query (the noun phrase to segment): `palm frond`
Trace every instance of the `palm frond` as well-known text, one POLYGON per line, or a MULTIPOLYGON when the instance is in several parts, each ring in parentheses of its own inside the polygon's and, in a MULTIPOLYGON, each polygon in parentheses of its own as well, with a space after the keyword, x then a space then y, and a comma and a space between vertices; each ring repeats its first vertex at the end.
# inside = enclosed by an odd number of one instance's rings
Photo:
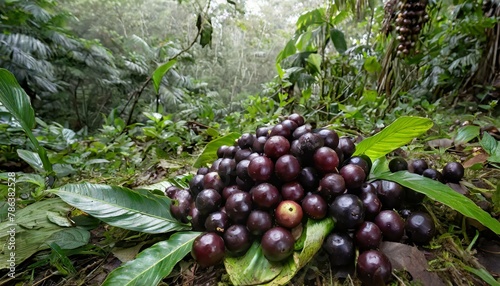
POLYGON ((80 46, 81 46, 79 42, 57 31, 48 31, 47 36, 50 41, 51 41, 57 46, 66 50, 73 50, 80 46))
POLYGON ((33 21, 48 22, 51 18, 52 17, 50 13, 39 5, 38 4, 30 3, 24 3, 20 5, 22 5, 22 9, 27 13, 33 16, 32 22, 33 21))
POLYGON ((24 34, 15 33, 13 34, 0 34, 0 42, 4 43, 9 46, 14 47, 19 50, 22 50, 23 52, 33 54, 41 58, 48 58, 51 54, 51 50, 49 46, 40 40, 32 36, 24 34))
POLYGON ((130 41, 135 45, 138 45, 146 55, 147 58, 149 59, 153 59, 155 56, 155 51, 145 40, 135 34, 130 37, 130 41))
POLYGON ((125 59, 124 62, 125 67, 133 73, 141 75, 147 75, 148 73, 148 69, 144 64, 143 62, 138 62, 138 63, 128 60, 125 59))

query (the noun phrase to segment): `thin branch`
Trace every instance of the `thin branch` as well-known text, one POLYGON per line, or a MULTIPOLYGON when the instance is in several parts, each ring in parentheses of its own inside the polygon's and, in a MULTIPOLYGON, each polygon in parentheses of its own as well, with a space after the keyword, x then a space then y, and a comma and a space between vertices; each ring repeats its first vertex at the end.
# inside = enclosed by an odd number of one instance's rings
MULTIPOLYGON (((132 120, 133 112, 135 108, 142 93, 146 87, 151 81, 152 80, 152 76, 148 76, 146 80, 140 88, 140 89, 132 94, 131 98, 135 97, 134 103, 132 105, 127 121, 126 125, 130 125, 132 120)), ((186 47, 170 58, 169 58, 167 62, 176 59, 181 55, 191 49, 198 40, 198 39, 201 35, 202 29, 198 29, 197 33, 195 37, 188 47, 186 47)), ((208 12, 209 8, 211 4, 211 0, 209 0, 207 4, 206 8, 204 12, 205 16, 208 12)))

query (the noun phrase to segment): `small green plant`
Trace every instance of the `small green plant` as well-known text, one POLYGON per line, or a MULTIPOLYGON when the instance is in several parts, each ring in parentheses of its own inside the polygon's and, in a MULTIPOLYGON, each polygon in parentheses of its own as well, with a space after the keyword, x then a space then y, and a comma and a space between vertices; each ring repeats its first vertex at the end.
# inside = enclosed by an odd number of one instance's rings
POLYGON ((0 102, 10 113, 17 121, 23 129, 38 155, 38 159, 37 157, 27 152, 22 153, 26 150, 18 150, 18 155, 24 160, 32 165, 39 166, 41 165, 47 176, 52 176, 54 173, 51 162, 50 162, 45 149, 39 143, 32 131, 35 126, 35 115, 28 96, 21 87, 13 75, 7 70, 2 68, 0 71, 0 102), (39 159, 41 163, 37 163, 39 159))

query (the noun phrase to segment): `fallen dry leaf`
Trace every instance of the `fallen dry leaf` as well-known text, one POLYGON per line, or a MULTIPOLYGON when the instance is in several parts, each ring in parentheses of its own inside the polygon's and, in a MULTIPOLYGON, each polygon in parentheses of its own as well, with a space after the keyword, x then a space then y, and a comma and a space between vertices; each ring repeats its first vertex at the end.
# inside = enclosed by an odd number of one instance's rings
POLYGON ((477 252, 476 256, 481 264, 496 278, 500 277, 500 242, 492 240, 483 240, 477 248, 477 252))
POLYGON ((448 148, 452 146, 453 144, 453 140, 444 138, 446 139, 439 139, 431 140, 427 142, 427 145, 433 148, 448 148))
POLYGON ((480 153, 476 155, 463 163, 464 168, 468 168, 478 163, 480 163, 482 164, 486 162, 489 156, 485 153, 480 153))
POLYGON ((381 245, 380 250, 388 257, 391 262, 393 269, 398 270, 405 270, 409 272, 414 281, 418 281, 425 285, 429 285, 438 286, 445 285, 437 273, 431 272, 427 270, 428 264, 423 252, 416 247, 394 242, 383 242, 381 245))

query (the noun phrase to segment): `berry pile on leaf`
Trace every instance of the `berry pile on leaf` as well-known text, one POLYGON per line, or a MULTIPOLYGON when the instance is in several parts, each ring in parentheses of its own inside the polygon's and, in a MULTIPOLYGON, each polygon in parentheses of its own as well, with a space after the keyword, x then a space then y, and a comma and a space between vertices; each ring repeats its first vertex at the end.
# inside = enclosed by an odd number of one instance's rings
POLYGON ((322 248, 328 254, 332 267, 356 266, 356 275, 365 285, 382 285, 391 279, 392 266, 388 258, 378 250, 381 240, 427 245, 436 233, 434 222, 420 205, 425 198, 425 190, 416 191, 395 181, 410 182, 417 177, 430 179, 444 188, 447 182, 458 183, 464 175, 464 168, 460 163, 450 162, 440 171, 428 167, 427 161, 419 159, 408 162, 402 158, 396 157, 388 162, 377 160, 378 167, 372 166, 372 161, 400 146, 386 146, 379 150, 370 142, 371 148, 366 148, 362 142, 356 147, 353 140, 345 135, 341 137, 333 130, 323 128, 315 129, 298 114, 292 114, 274 126, 258 128, 255 132, 242 134, 231 146, 221 144, 216 151, 217 159, 208 167, 200 167, 190 183, 189 190, 170 187, 165 191, 172 200, 171 214, 182 223, 191 223, 193 230, 202 232, 193 242, 191 254, 201 267, 213 266, 224 261, 233 284, 269 283, 273 285, 284 284, 322 248), (251 276, 245 268, 252 262, 259 261, 258 265, 252 265, 251 276), (397 176, 391 179, 390 175, 403 173, 411 177, 397 176), (359 254, 356 258, 356 248, 359 254))

